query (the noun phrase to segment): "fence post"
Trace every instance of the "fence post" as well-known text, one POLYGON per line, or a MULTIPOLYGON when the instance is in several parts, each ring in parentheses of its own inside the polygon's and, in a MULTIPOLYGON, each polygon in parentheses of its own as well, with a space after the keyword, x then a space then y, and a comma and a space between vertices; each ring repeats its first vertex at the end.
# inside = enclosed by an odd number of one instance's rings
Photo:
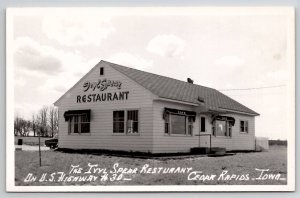
POLYGON ((40 132, 39 134, 39 164, 41 167, 41 152, 40 143, 41 145, 40 140, 40 132))

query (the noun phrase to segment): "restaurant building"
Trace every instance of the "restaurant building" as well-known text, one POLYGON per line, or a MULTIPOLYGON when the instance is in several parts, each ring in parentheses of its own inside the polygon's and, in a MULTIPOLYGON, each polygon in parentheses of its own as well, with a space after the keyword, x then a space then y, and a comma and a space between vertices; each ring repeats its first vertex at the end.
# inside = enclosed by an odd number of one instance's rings
POLYGON ((154 153, 166 153, 189 152, 192 147, 221 147, 227 150, 255 150, 255 117, 259 114, 218 91, 214 89, 194 84, 191 78, 186 82, 130 68, 104 61, 101 61, 93 68, 59 99, 55 103, 59 110, 59 139, 58 144, 59 148, 83 149, 99 149, 125 151, 134 151, 154 153))

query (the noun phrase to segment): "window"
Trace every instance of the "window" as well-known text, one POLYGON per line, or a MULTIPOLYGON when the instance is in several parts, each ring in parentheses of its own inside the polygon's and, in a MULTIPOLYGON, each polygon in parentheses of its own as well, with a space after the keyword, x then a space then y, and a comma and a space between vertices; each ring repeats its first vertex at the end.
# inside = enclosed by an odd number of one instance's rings
POLYGON ((120 111, 114 111, 113 114, 113 133, 121 133, 125 134, 126 131, 126 134, 135 134, 139 133, 139 119, 138 110, 128 110, 126 111, 122 110, 120 111), (126 119, 126 123, 125 121, 126 119))
POLYGON ((78 133, 79 131, 78 127, 79 123, 78 120, 79 116, 77 115, 75 116, 74 117, 74 133, 78 133))
POLYGON ((104 75, 104 67, 100 67, 100 74, 101 76, 104 75))
POLYGON ((201 132, 205 132, 206 130, 206 122, 205 124, 206 120, 205 122, 205 117, 201 117, 200 122, 200 130, 201 132))
POLYGON ((81 122, 80 127, 81 125, 80 130, 80 132, 83 133, 89 133, 90 131, 90 121, 89 121, 87 116, 85 116, 81 115, 80 118, 81 122))
POLYGON ((72 117, 70 117, 68 123, 68 132, 69 134, 74 130, 72 129, 73 127, 72 119, 73 121, 72 117))
POLYGON ((130 110, 128 111, 127 112, 127 133, 138 133, 138 110, 130 110))
POLYGON ((248 121, 242 121, 241 119, 240 124, 240 132, 244 133, 248 133, 248 121))
POLYGON ((114 111, 113 114, 113 133, 124 133, 124 129, 125 123, 124 124, 125 119, 125 115, 124 111, 114 111))
POLYGON ((170 130, 170 114, 166 114, 165 117, 165 134, 169 134, 170 130))
POLYGON ((216 136, 225 136, 226 130, 226 121, 222 121, 218 120, 216 122, 216 136))
POLYGON ((193 119, 190 115, 188 118, 188 135, 192 135, 193 127, 193 119))
POLYGON ((165 134, 184 135, 192 135, 193 129, 193 125, 194 119, 192 116, 188 116, 184 115, 167 113, 165 116, 165 134))
POLYGON ((88 116, 86 115, 71 115, 68 121, 68 132, 71 133, 81 134, 84 133, 90 133, 90 121, 88 116))
POLYGON ((213 135, 216 136, 231 137, 232 135, 232 127, 229 123, 228 121, 220 120, 216 120, 214 125, 216 126, 213 126, 213 135))
POLYGON ((186 117, 182 115, 178 115, 172 114, 171 117, 171 126, 172 130, 171 133, 174 134, 186 134, 186 117))

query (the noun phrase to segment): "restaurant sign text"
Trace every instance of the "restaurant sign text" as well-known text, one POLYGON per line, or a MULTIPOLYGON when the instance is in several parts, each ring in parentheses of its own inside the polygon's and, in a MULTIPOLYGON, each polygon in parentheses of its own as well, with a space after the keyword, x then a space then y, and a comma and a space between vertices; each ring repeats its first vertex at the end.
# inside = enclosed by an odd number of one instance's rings
POLYGON ((107 89, 109 88, 107 87, 116 87, 117 89, 121 89, 122 82, 114 80, 104 79, 103 80, 99 79, 98 81, 94 82, 89 82, 89 81, 84 83, 83 85, 84 91, 85 92, 89 90, 95 91, 97 89, 101 91, 103 91, 107 89))
POLYGON ((83 86, 84 92, 91 91, 99 91, 103 93, 93 93, 89 94, 77 95, 76 102, 77 103, 102 102, 107 101, 112 101, 127 100, 129 95, 129 91, 122 91, 106 93, 102 92, 103 91, 107 90, 110 88, 115 88, 119 90, 122 88, 122 83, 121 81, 106 79, 107 78, 93 82, 88 81, 83 84, 83 86))

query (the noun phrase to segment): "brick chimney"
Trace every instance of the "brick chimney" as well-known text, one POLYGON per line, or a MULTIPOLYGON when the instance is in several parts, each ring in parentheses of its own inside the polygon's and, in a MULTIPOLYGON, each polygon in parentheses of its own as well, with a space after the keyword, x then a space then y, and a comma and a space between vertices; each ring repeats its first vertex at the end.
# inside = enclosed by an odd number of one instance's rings
POLYGON ((193 84, 194 81, 190 78, 187 78, 187 82, 191 84, 193 84))

